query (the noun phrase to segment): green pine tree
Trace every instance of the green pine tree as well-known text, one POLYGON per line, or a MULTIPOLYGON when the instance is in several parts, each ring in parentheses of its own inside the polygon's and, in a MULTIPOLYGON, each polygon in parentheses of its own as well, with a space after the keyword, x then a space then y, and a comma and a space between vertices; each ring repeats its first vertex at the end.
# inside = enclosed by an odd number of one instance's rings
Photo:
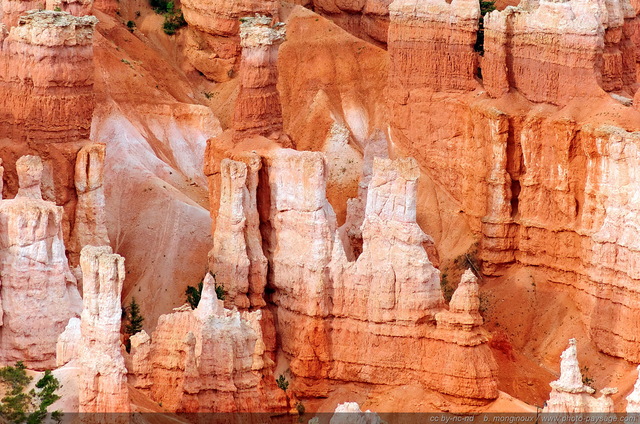
POLYGON ((134 335, 142 330, 142 325, 144 318, 140 313, 139 305, 135 302, 135 297, 132 297, 131 301, 128 307, 128 322, 125 327, 125 333, 130 336, 134 335))

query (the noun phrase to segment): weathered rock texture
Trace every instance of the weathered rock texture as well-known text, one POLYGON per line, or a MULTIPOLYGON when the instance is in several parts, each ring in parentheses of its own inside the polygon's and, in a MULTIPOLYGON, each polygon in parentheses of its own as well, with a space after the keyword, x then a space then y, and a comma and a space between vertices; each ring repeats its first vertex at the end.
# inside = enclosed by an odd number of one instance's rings
POLYGON ((92 16, 76 17, 63 12, 45 11, 32 11, 20 18, 4 40, 0 52, 0 84, 6 94, 0 101, 0 130, 8 137, 15 141, 33 140, 39 142, 65 142, 88 138, 93 110, 93 31, 98 19, 92 16))
POLYGON ((90 15, 92 11, 94 4, 94 0, 46 0, 46 9, 49 10, 67 12, 75 16, 81 16, 90 15))
POLYGON ((69 321, 63 332, 62 332, 58 338, 56 346, 56 366, 60 367, 73 360, 79 358, 79 350, 81 335, 81 322, 79 318, 73 316, 69 321))
POLYGON ((43 158, 44 170, 42 184, 43 198, 64 206, 63 231, 65 240, 70 248, 69 239, 75 213, 76 191, 74 184, 74 171, 77 153, 88 141, 94 104, 93 85, 94 71, 92 38, 97 19, 91 16, 75 17, 63 12, 45 11, 31 11, 14 26, 0 44, 0 90, 3 94, 0 98, 0 155, 5 165, 5 197, 12 197, 18 190, 15 162, 22 155, 37 155, 43 158))
MULTIPOLYGON (((335 215, 326 198, 327 170, 323 153, 270 148, 260 151, 263 163, 257 197, 264 251, 269 261, 268 281, 274 292, 269 300, 276 305, 276 326, 282 350, 290 360, 289 369, 295 377, 294 392, 309 396, 325 394, 329 381, 344 381, 388 385, 417 383, 468 402, 475 403, 495 398, 498 394, 495 378, 496 365, 476 320, 456 327, 454 322, 445 330, 436 328, 435 317, 444 305, 439 282, 439 273, 432 265, 422 245, 429 238, 416 223, 416 193, 419 170, 414 159, 391 160, 376 158, 373 162, 362 226, 362 254, 350 262, 346 252, 351 250, 348 239, 340 237, 335 215), (424 352, 425 359, 418 361, 413 360, 410 352, 424 352), (385 346, 393 347, 393 355, 385 346), (463 334, 452 339, 457 332, 463 334)), ((459 294, 465 313, 453 308, 452 315, 476 317, 477 289, 470 291, 459 294)), ((221 212, 227 207, 221 203, 216 231, 230 231, 221 212)), ((245 257, 244 249, 235 249, 237 261, 245 257)), ((246 190, 242 178, 238 178, 236 187, 246 190)), ((221 161, 223 169, 233 162, 221 161)), ((223 170, 223 187, 228 184, 223 170)), ((244 171, 237 161, 233 166, 244 171)))
POLYGON ((0 290, 1 306, 0 349, 2 361, 11 363, 21 360, 29 367, 36 369, 53 368, 56 364, 56 342, 71 317, 79 315, 82 306, 75 279, 71 273, 65 252, 62 231, 62 208, 41 198, 42 163, 39 157, 26 156, 19 159, 16 165, 20 188, 14 200, 0 200, 0 290))
POLYGON ((599 96, 603 90, 614 91, 629 89, 631 96, 635 92, 636 72, 635 46, 630 38, 635 28, 635 11, 629 2, 624 0, 605 2, 590 1, 582 2, 577 1, 557 2, 543 0, 539 2, 526 2, 518 7, 509 7, 501 12, 495 11, 485 16, 485 54, 482 65, 485 88, 492 97, 499 97, 508 92, 510 88, 515 88, 531 101, 564 105, 573 99, 599 96))
POLYGON ((373 42, 382 46, 386 45, 389 25, 389 6, 393 0, 296 0, 295 3, 301 4, 307 7, 313 6, 315 12, 330 19, 342 28, 360 38, 373 42))
POLYGON ((611 395, 616 393, 618 389, 606 388, 601 390, 602 396, 596 399, 592 394, 596 391, 594 389, 584 384, 577 357, 576 340, 572 338, 569 342, 569 347, 561 354, 561 374, 559 379, 551 383, 552 390, 543 412, 554 413, 613 413, 613 402, 610 398, 611 395))
POLYGON ((236 138, 240 139, 255 135, 268 136, 281 133, 283 124, 280 100, 276 85, 278 80, 277 64, 278 46, 285 38, 285 24, 275 22, 272 18, 265 16, 243 18, 240 27, 240 41, 242 49, 240 64, 240 91, 236 100, 233 120, 236 138))
POLYGON ((80 371, 78 382, 79 394, 79 413, 113 413, 130 411, 127 381, 127 373, 121 348, 120 333, 122 310, 120 304, 121 294, 125 277, 124 258, 112 253, 112 249, 107 246, 98 247, 88 245, 82 249, 80 258, 83 276, 83 309, 81 317, 81 336, 78 350, 80 371))
POLYGON ((262 311, 242 313, 225 309, 215 295, 215 280, 209 275, 205 278, 203 293, 198 307, 193 310, 187 305, 170 314, 161 316, 150 340, 145 334, 132 341, 134 383, 137 388, 150 395, 153 400, 161 403, 166 410, 181 412, 265 412, 282 411, 286 404, 283 392, 276 386, 273 374, 273 361, 265 352, 261 325, 262 311))
POLYGON ((182 3, 185 21, 189 24, 187 36, 187 48, 186 53, 192 65, 210 79, 217 81, 225 81, 230 79, 237 70, 237 64, 240 53, 240 18, 250 17, 258 14, 276 18, 278 14, 278 2, 271 0, 242 0, 231 2, 219 0, 208 0, 204 2, 197 0, 187 0, 182 3))
POLYGON ((76 158, 74 179, 76 191, 78 197, 75 212, 75 220, 71 237, 71 249, 77 256, 83 247, 88 245, 99 246, 109 246, 109 240, 106 221, 104 185, 103 186, 104 172, 105 144, 89 144, 81 149, 76 158))
POLYGON ((395 99, 405 99, 410 96, 420 95, 420 90, 435 91, 471 91, 478 87, 475 77, 478 65, 478 56, 474 49, 480 14, 479 2, 471 0, 455 0, 448 4, 445 0, 395 0, 390 6, 391 23, 389 29, 389 52, 391 63, 389 85, 389 94, 395 99))
MULTIPOLYGON (((637 161, 639 113, 607 95, 602 88, 604 71, 605 40, 626 25, 624 17, 629 5, 624 2, 611 2, 605 18, 603 5, 588 7, 579 2, 550 3, 541 1, 538 6, 525 4, 490 14, 487 23, 486 55, 482 63, 485 87, 492 96, 502 96, 494 100, 480 90, 473 93, 453 92, 444 87, 432 92, 434 78, 401 64, 415 62, 424 57, 422 47, 405 45, 401 38, 389 38, 389 51, 392 63, 389 78, 391 119, 390 140, 405 154, 414 156, 436 184, 443 188, 458 202, 472 229, 480 237, 480 254, 485 274, 500 275, 513 264, 542 267, 550 281, 561 285, 575 300, 598 348, 606 353, 633 361, 640 361, 640 347, 636 333, 640 295, 636 288, 639 275, 634 264, 640 259, 637 232, 638 205, 634 175, 637 161), (530 28, 530 35, 522 30, 512 37, 524 47, 502 50, 508 67, 499 64, 493 50, 491 29, 506 19, 511 29, 530 28), (493 91, 491 72, 510 72, 502 80, 510 91, 493 91), (402 90, 402 81, 413 79, 422 90, 402 90), (593 103, 593 108, 584 109, 585 99, 593 103), (530 101, 545 103, 534 106, 530 101)), ((399 14, 397 23, 392 12, 392 24, 411 34, 411 20, 399 14)), ((625 64, 632 51, 619 48, 625 64)), ((445 61, 437 61, 435 67, 444 68, 445 61)), ((451 48, 456 45, 453 39, 447 45, 451 48)))
POLYGON ((262 249, 256 194, 261 163, 259 156, 248 154, 246 163, 225 159, 220 164, 221 171, 220 206, 216 221, 216 229, 214 235, 214 246, 210 254, 210 268, 216 277, 217 282, 224 287, 227 292, 226 304, 243 309, 266 306, 263 296, 266 283, 267 261, 262 249))

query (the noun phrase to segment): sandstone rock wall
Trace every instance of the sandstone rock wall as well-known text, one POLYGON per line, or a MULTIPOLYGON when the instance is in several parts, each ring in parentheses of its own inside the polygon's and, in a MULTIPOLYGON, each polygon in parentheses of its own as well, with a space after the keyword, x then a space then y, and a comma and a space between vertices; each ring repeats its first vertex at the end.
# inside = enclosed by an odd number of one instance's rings
POLYGON ((503 12, 495 11, 485 16, 485 55, 482 62, 483 83, 491 97, 500 97, 514 87, 530 101, 564 105, 575 98, 598 97, 603 91, 620 91, 628 88, 631 97, 635 91, 636 73, 635 46, 631 40, 635 25, 636 14, 629 1, 593 2, 570 1, 566 2, 554 2, 543 0, 539 2, 523 2, 519 7, 508 7, 503 12))
POLYGON ((184 17, 189 25, 187 36, 187 45, 186 54, 193 66, 208 78, 217 81, 226 81, 233 77, 237 71, 237 65, 240 52, 240 18, 251 17, 257 14, 278 18, 278 3, 273 0, 242 0, 230 2, 221 0, 213 0, 201 1, 187 0, 182 3, 184 17))
POLYGON ((82 249, 80 258, 83 276, 83 308, 80 326, 81 336, 78 350, 80 371, 78 381, 80 413, 115 413, 130 412, 130 407, 127 382, 127 370, 125 366, 120 339, 120 333, 122 310, 120 305, 122 289, 125 277, 124 258, 112 252, 109 246, 87 246, 82 249))
POLYGON ((65 251, 62 233, 62 209, 51 202, 42 200, 40 188, 43 168, 40 158, 33 156, 24 156, 16 163, 20 186, 18 193, 13 200, 0 200, 0 292, 2 316, 0 331, 0 350, 3 363, 22 361, 30 368, 37 369, 53 368, 56 364, 56 342, 71 317, 79 315, 81 308, 81 301, 76 285, 76 281, 70 270, 65 251))
POLYGON ((420 95, 421 91, 471 91, 478 87, 475 77, 478 66, 478 54, 474 50, 480 14, 479 2, 471 0, 455 0, 449 3, 443 0, 395 0, 389 7, 391 20, 388 37, 390 61, 389 95, 401 102, 411 96, 420 95))

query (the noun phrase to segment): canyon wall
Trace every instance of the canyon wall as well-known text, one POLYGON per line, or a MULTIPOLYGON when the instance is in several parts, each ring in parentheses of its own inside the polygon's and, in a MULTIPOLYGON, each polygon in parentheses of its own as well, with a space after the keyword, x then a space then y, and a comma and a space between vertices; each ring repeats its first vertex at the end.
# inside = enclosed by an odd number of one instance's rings
MULTIPOLYGON (((636 288, 639 275, 634 271, 638 258, 635 183, 640 115, 624 98, 637 87, 630 68, 636 57, 628 27, 636 22, 628 2, 622 1, 585 7, 581 1, 526 3, 486 16, 485 55, 481 62, 483 79, 460 78, 460 73, 443 74, 440 70, 451 66, 471 70, 467 56, 453 54, 430 69, 424 66, 422 73, 411 66, 424 58, 424 43, 411 48, 413 22, 425 13, 406 7, 403 14, 393 14, 408 2, 393 2, 389 46, 392 64, 389 77, 391 118, 390 139, 404 154, 415 156, 431 178, 455 198, 480 242, 480 254, 485 275, 502 275, 513 264, 541 267, 551 281, 570 293, 578 307, 597 347, 604 352, 633 361, 640 361, 640 345, 633 329, 637 327, 640 294, 636 288), (555 30, 546 30, 552 21, 555 30)), ((458 38, 451 38, 442 49, 459 49, 458 38)), ((440 24, 432 22, 424 25, 435 31, 440 24)), ((457 25, 456 32, 467 27, 457 25)))
POLYGON ((19 191, 14 199, 0 200, 0 293, 1 311, 0 344, 1 360, 5 363, 23 362, 31 369, 50 369, 56 366, 56 345, 58 337, 71 317, 79 315, 82 308, 75 277, 71 273, 65 252, 62 231, 62 208, 42 199, 41 184, 43 166, 39 157, 26 156, 19 159, 16 165, 19 181, 19 191))

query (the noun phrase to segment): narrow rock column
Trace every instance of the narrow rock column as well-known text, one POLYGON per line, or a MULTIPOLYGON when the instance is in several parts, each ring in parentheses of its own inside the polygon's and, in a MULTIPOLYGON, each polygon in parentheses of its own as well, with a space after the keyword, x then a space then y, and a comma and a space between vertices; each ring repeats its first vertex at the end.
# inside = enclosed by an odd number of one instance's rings
POLYGON ((630 395, 626 397, 627 402, 626 413, 640 413, 640 364, 637 368, 639 376, 634 385, 634 389, 630 395))
POLYGON ((87 245, 100 246, 110 245, 107 231, 105 207, 105 197, 103 181, 104 173, 105 145, 96 143, 82 147, 76 158, 74 181, 78 199, 76 206, 75 220, 71 237, 71 260, 77 263, 77 258, 82 248, 87 245))
POLYGON ((278 77, 277 66, 278 46, 285 38, 285 28, 284 23, 274 23, 271 17, 263 16, 241 18, 240 33, 242 52, 240 66, 240 92, 235 104, 233 125, 236 131, 235 138, 240 139, 255 135, 261 135, 267 137, 274 135, 276 138, 282 133, 283 125, 282 111, 278 91, 276 86, 278 77))
POLYGON ((79 350, 80 371, 79 383, 79 413, 130 412, 127 382, 127 372, 121 350, 120 333, 122 310, 120 304, 121 293, 125 276, 124 258, 112 252, 111 248, 106 246, 99 247, 87 246, 82 250, 80 259, 83 275, 83 301, 84 307, 81 317, 81 340, 79 350))

